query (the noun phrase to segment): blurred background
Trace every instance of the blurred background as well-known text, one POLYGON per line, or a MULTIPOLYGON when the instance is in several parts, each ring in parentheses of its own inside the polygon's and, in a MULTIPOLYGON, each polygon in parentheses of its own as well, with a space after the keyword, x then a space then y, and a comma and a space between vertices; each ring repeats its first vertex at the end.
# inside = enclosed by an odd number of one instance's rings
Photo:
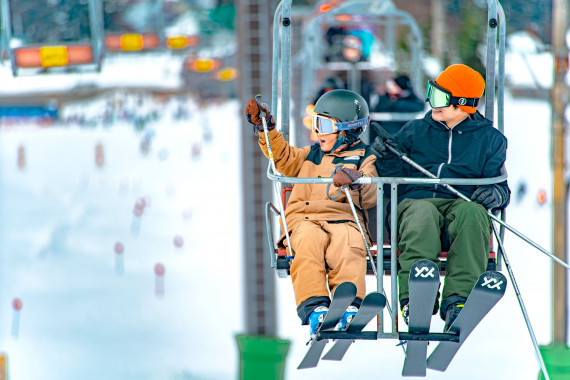
MULTIPOLYGON (((314 370, 296 370, 306 350, 309 330, 298 322, 289 278, 279 278, 270 266, 264 210, 265 203, 274 199, 273 187, 266 176, 267 163, 243 114, 244 101, 261 92, 264 101, 283 110, 281 81, 272 89, 272 59, 274 14, 280 3, 272 0, 0 0, 0 379, 24 380, 123 379, 237 379, 244 364, 243 350, 248 337, 264 337, 285 347, 272 372, 260 372, 258 379, 328 377, 399 378, 404 356, 396 341, 356 342, 342 362, 323 362, 314 370)), ((424 85, 451 63, 465 63, 487 76, 488 5, 496 0, 328 0, 293 1, 291 8, 291 70, 289 139, 299 147, 313 142, 307 115, 318 96, 333 88, 346 88, 359 92, 369 103, 373 118, 393 134, 408 120, 424 116, 424 85)), ((553 143, 556 118, 566 125, 568 50, 566 39, 568 4, 567 0, 501 0, 506 28, 504 128, 509 144, 507 164, 512 200, 507 221, 565 259, 566 218, 553 224, 554 209, 566 215, 566 193, 556 205, 554 186, 567 186, 566 171, 555 174, 553 143), (563 229, 559 248, 553 236, 555 225, 563 229)), ((478 328, 445 374, 429 372, 427 378, 537 379, 540 369, 512 287, 478 328)), ((555 275, 550 260, 508 233, 506 243, 540 345, 567 344, 566 273, 555 275)), ((440 331, 444 323, 435 317, 431 328, 440 331)), ((376 287, 376 279, 368 277, 370 291, 376 287)), ((363 139, 371 142, 375 136, 369 130, 363 139)))

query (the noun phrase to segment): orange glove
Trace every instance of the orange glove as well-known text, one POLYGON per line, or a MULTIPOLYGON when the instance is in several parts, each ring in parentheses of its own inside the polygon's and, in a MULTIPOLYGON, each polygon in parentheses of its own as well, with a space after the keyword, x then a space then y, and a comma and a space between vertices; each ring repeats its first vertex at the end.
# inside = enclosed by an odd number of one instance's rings
POLYGON ((260 116, 260 108, 265 114, 266 121, 268 130, 271 130, 275 128, 275 123, 273 118, 270 112, 270 108, 266 103, 260 103, 259 107, 255 99, 249 99, 246 104, 245 113, 249 123, 253 124, 259 132, 263 132, 263 125, 262 120, 260 116))

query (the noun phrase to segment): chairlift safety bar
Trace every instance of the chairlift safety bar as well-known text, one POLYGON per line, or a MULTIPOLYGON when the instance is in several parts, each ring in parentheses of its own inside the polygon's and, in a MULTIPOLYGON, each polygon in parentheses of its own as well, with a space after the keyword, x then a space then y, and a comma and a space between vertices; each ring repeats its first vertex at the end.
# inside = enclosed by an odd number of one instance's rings
MULTIPOLYGON (((507 179, 507 173, 498 177, 474 179, 460 178, 422 178, 390 177, 362 177, 353 182, 357 184, 376 184, 377 188, 377 241, 380 245, 384 240, 383 232, 384 185, 387 184, 391 186, 391 208, 390 212, 392 233, 391 234, 390 250, 391 262, 391 300, 387 303, 392 322, 391 333, 397 333, 397 328, 396 323, 398 306, 397 293, 397 243, 396 239, 397 233, 396 229, 397 223, 397 187, 401 184, 421 184, 474 185, 478 186, 499 183, 507 179)), ((271 181, 275 182, 295 184, 327 184, 332 183, 332 177, 286 177, 273 173, 270 165, 268 165, 267 176, 271 181)), ((377 278, 377 290, 385 295, 383 281, 383 255, 378 254, 376 258, 377 278)), ((383 313, 379 314, 380 324, 378 331, 378 338, 384 337, 384 333, 383 313)), ((273 266, 275 261, 274 250, 270 250, 273 266)), ((271 224, 267 215, 269 214, 266 210, 266 222, 269 227, 271 224)), ((268 210, 270 206, 266 206, 268 210)))

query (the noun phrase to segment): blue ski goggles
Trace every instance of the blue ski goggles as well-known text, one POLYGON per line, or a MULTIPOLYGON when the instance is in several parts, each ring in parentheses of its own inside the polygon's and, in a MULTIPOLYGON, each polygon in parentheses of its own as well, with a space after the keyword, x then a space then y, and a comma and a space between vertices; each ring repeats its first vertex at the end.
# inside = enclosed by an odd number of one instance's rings
POLYGON ((348 122, 341 122, 336 119, 328 117, 321 115, 313 115, 312 120, 312 130, 316 133, 322 134, 326 134, 335 133, 344 130, 350 130, 354 129, 361 128, 365 130, 369 122, 369 117, 348 122))
POLYGON ((427 87, 424 102, 429 102, 431 108, 440 108, 447 107, 451 105, 459 105, 473 107, 477 107, 480 98, 455 97, 451 95, 451 92, 443 88, 433 81, 429 81, 427 87))

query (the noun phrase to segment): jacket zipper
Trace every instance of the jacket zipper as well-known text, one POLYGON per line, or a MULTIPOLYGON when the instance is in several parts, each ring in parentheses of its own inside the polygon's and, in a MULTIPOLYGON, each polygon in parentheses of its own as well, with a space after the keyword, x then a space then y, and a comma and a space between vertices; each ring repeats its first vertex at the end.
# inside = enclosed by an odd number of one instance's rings
MULTIPOLYGON (((450 164, 452 159, 452 150, 453 134, 452 129, 448 128, 450 127, 445 126, 448 130, 448 137, 449 135, 448 142, 448 157, 447 162, 441 163, 438 167, 437 173, 436 175, 439 179, 441 172, 442 168, 444 164, 450 164)), ((434 190, 435 192, 437 190, 438 184, 434 184, 434 190)), ((436 193, 434 192, 432 198, 436 198, 436 193)))

